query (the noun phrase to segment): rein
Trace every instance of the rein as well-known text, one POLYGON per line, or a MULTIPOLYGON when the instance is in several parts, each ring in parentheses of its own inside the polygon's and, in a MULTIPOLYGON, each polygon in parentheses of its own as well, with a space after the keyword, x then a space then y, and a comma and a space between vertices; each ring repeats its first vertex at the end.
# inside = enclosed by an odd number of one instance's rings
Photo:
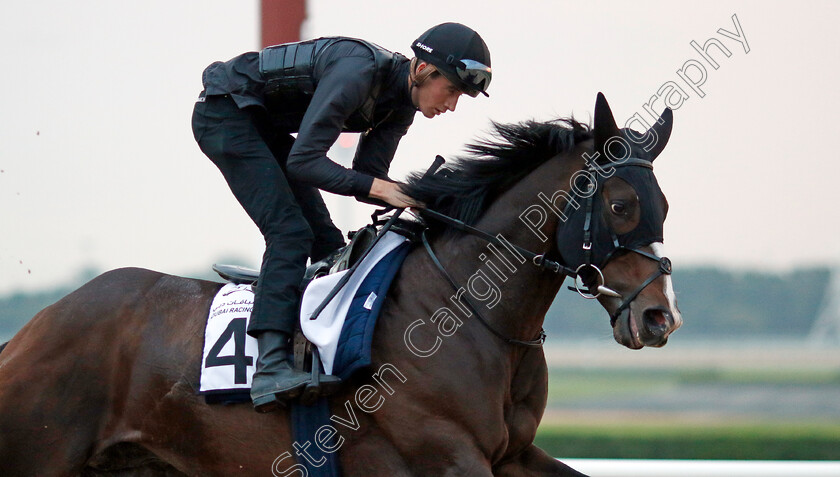
MULTIPOLYGON (((544 270, 554 273, 566 275, 575 275, 575 271, 547 258, 542 254, 538 254, 511 243, 502 241, 498 236, 494 236, 484 231, 466 224, 462 221, 430 209, 423 209, 422 214, 462 231, 479 237, 492 244, 507 248, 512 248, 536 266, 544 270)), ((478 309, 470 300, 468 296, 464 295, 463 299, 476 316, 480 323, 493 334, 508 344, 532 347, 542 347, 546 339, 545 329, 540 330, 536 338, 529 340, 521 340, 508 337, 493 327, 481 314, 478 309)), ((456 291, 461 288, 450 275, 437 257, 428 240, 425 229, 420 235, 425 248, 436 267, 456 291)))
MULTIPOLYGON (((586 198, 586 216, 584 224, 584 238, 582 245, 586 259, 585 263, 573 269, 546 258, 544 254, 538 254, 511 243, 503 241, 499 238, 456 219, 431 209, 423 209, 422 214, 466 233, 477 236, 494 245, 512 248, 521 255, 527 258, 536 266, 547 271, 572 277, 576 284, 568 289, 578 292, 585 299, 594 299, 602 294, 623 299, 620 305, 610 317, 611 326, 614 326, 620 314, 625 311, 644 289, 663 274, 671 274, 671 261, 666 257, 660 257, 636 248, 630 248, 620 245, 617 237, 614 232, 610 231, 615 248, 608 254, 601 267, 605 267, 618 251, 633 252, 660 263, 658 269, 630 294, 626 297, 607 287, 601 269, 591 262, 591 231, 593 208, 593 194, 586 198), (600 278, 600 283, 594 287, 597 293, 591 294, 593 287, 589 286, 585 291, 578 286, 578 279, 584 269, 593 269, 600 278)), ((508 344, 532 347, 542 347, 547 336, 542 328, 537 337, 531 340, 522 340, 510 338, 494 328, 482 315, 465 294, 463 299, 476 316, 481 324, 501 340, 508 344)), ((427 238, 425 229, 420 235, 425 248, 436 267, 456 291, 461 289, 438 259, 427 238)), ((636 158, 629 158, 620 163, 612 164, 612 167, 624 167, 631 166, 652 168, 652 164, 648 161, 636 158)), ((587 171, 594 174, 594 169, 590 166, 587 171)))
MULTIPOLYGON (((480 323, 493 334, 508 344, 518 345, 530 347, 540 347, 544 344, 546 337, 544 329, 540 330, 536 338, 531 340, 521 340, 508 337, 493 327, 481 314, 478 309, 470 300, 468 296, 462 295, 463 299, 467 305, 475 314, 480 323)), ((434 263, 442 274, 456 291, 461 289, 441 263, 434 252, 426 236, 426 229, 421 234, 422 241, 429 255, 434 263)))
POLYGON ((422 214, 427 215, 454 228, 479 237, 494 245, 513 248, 523 256, 531 260, 534 265, 549 271, 556 273, 570 274, 574 275, 575 271, 563 266, 559 263, 545 258, 544 254, 537 254, 514 244, 503 242, 497 237, 471 226, 459 220, 430 209, 423 209, 422 214))

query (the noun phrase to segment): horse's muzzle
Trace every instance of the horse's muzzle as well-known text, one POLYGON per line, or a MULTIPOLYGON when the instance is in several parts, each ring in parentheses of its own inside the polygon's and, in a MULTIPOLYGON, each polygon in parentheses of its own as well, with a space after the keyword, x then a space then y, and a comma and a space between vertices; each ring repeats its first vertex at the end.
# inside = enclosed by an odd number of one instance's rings
POLYGON ((661 347, 666 344, 671 333, 679 327, 672 313, 665 306, 652 306, 645 309, 639 313, 628 308, 620 312, 616 317, 613 328, 613 332, 616 342, 630 349, 640 349, 644 347, 661 347))
POLYGON ((674 328, 674 320, 672 314, 664 307, 658 306, 645 309, 642 315, 642 325, 639 330, 639 339, 644 346, 657 347, 662 347, 667 343, 668 337, 674 328))

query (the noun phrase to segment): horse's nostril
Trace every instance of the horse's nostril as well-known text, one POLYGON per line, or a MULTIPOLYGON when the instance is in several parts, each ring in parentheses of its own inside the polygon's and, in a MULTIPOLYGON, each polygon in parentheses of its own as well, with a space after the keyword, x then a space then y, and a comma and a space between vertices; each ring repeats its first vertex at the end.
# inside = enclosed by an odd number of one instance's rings
POLYGON ((645 330, 652 335, 656 336, 660 336, 666 332, 668 328, 670 315, 667 311, 660 309, 654 308, 652 309, 647 309, 643 314, 643 321, 645 330))

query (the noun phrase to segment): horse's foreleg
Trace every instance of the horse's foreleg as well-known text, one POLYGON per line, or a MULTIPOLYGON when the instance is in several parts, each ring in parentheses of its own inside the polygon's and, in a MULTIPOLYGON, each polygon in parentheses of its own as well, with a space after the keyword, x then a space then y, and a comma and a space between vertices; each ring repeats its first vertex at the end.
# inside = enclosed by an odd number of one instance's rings
POLYGON ((494 476, 499 477, 534 477, 541 476, 586 477, 585 474, 578 472, 554 458, 548 455, 540 448, 532 444, 521 453, 510 460, 498 465, 494 471, 494 476))

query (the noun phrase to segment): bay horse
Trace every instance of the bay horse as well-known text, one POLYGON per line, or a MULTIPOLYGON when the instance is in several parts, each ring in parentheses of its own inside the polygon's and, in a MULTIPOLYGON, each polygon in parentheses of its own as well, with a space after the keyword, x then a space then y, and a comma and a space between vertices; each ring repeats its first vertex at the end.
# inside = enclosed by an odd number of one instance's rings
POLYGON ((618 128, 604 97, 599 94, 592 129, 571 119, 497 126, 499 142, 483 141, 472 146, 473 155, 451 164, 428 180, 408 179, 408 193, 437 210, 489 235, 458 232, 448 225, 431 227, 427 236, 435 261, 423 245, 411 250, 391 287, 376 326, 371 372, 361 373, 331 399, 332 420, 305 443, 291 440, 289 411, 255 414, 250 404, 209 405, 197 394, 204 328, 210 304, 221 284, 133 268, 108 271, 37 314, 0 351, 0 473, 4 476, 226 476, 307 475, 295 459, 305 459, 314 446, 338 454, 343 475, 434 476, 582 476, 533 445, 533 440, 546 405, 548 373, 540 338, 544 316, 567 275, 576 273, 609 313, 616 341, 627 347, 662 346, 682 321, 671 289, 670 270, 659 249, 666 206, 649 166, 666 145, 673 117, 668 109, 645 135, 618 128), (638 169, 648 185, 617 171, 638 169), (508 251, 485 240, 488 236, 504 237, 508 251), (617 143, 630 152, 621 157, 609 149, 617 143), (648 239, 632 236, 641 227, 648 239), (517 250, 534 253, 527 261, 517 250))

